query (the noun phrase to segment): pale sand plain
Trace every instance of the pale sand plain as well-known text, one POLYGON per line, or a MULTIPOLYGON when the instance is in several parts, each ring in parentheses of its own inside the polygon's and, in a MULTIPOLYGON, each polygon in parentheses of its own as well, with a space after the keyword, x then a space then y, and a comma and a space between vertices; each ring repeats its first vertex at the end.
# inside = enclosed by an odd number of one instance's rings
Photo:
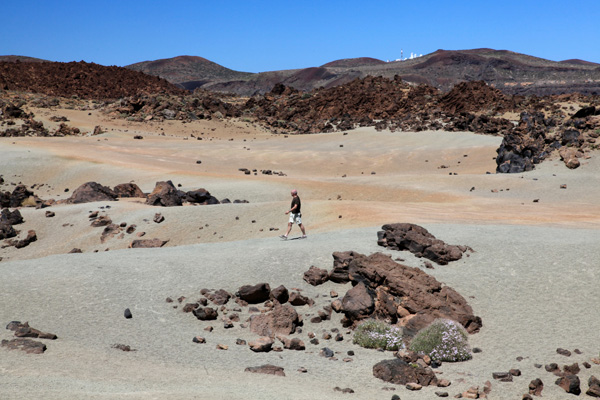
MULTIPOLYGON (((600 302, 598 261, 600 254, 600 157, 594 153, 576 170, 569 170, 555 157, 527 174, 494 175, 498 137, 446 132, 393 133, 362 129, 341 133, 296 136, 273 135, 241 121, 135 123, 108 118, 95 111, 34 110, 37 119, 46 119, 53 114, 66 115, 73 125, 88 131, 100 124, 107 132, 95 137, 43 138, 9 138, 0 140, 0 171, 6 182, 1 190, 11 190, 11 182, 47 184, 34 192, 43 198, 65 199, 82 183, 93 180, 107 186, 133 181, 148 193, 157 181, 170 179, 184 191, 204 187, 219 199, 246 199, 247 204, 159 208, 147 206, 139 199, 51 207, 57 216, 46 219, 45 210, 21 209, 26 222, 17 228, 37 230, 38 240, 24 249, 0 248, 0 324, 14 320, 29 321, 33 327, 59 335, 42 356, 0 349, 0 398, 20 398, 23 393, 44 398, 127 398, 270 399, 389 398, 396 393, 403 399, 433 399, 438 388, 427 387, 415 393, 372 377, 372 365, 393 355, 353 346, 352 335, 340 327, 338 314, 322 324, 310 324, 310 317, 330 301, 330 289, 343 295, 349 287, 330 283, 313 288, 301 279, 310 265, 331 269, 333 251, 383 252, 404 259, 407 265, 423 267, 423 261, 406 252, 389 251, 376 245, 376 232, 383 223, 406 222, 421 224, 446 243, 471 245, 475 252, 457 262, 426 271, 464 295, 483 321, 482 331, 470 337, 471 346, 483 349, 469 362, 444 364, 438 371, 453 384, 446 390, 451 396, 491 380, 491 399, 520 399, 532 379, 542 378, 545 398, 566 398, 551 374, 533 364, 583 362, 599 355, 600 320, 595 313, 600 302), (256 338, 245 328, 224 329, 221 322, 201 322, 165 301, 166 297, 195 299, 202 288, 237 290, 241 285, 262 282, 299 289, 317 300, 316 306, 298 308, 306 323, 298 336, 307 343, 307 351, 256 354, 234 340, 256 338), (300 192, 309 239, 283 242, 277 238, 285 228, 292 187, 300 192), (102 229, 89 227, 88 212, 97 210, 110 216, 114 222, 138 225, 135 233, 99 242, 102 229), (162 249, 126 249, 136 233, 170 240, 162 249), (308 344, 308 334, 338 327, 344 335, 345 341, 321 340, 319 345, 308 344), (268 363, 284 367, 286 377, 244 373, 244 368, 268 363), (511 383, 494 382, 491 373, 519 367, 523 374, 511 383), (334 350, 339 361, 329 361, 318 354, 323 346, 334 350), (568 358, 555 353, 558 347, 583 352, 568 358), (137 350, 125 353, 110 346, 121 342, 137 350), (262 175, 264 169, 284 172, 286 176, 262 175), (158 211, 166 218, 160 225, 151 221, 158 211), (244 175, 238 168, 258 169, 257 175, 244 175), (206 345, 191 342, 196 335, 207 337, 206 345), (332 388, 353 388, 355 394, 341 394, 332 388), (352 362, 342 362, 348 350, 356 352, 352 362), (122 317, 125 307, 132 309, 132 320, 122 317), (65 254, 73 248, 81 248, 84 254, 65 254), (230 346, 228 350, 216 350, 217 343, 230 346), (209 325, 215 326, 212 334, 202 330, 209 325)), ((580 372, 583 390, 590 375, 600 376, 600 365, 580 372)), ((0 328, 0 339, 11 339, 12 332, 0 328)))

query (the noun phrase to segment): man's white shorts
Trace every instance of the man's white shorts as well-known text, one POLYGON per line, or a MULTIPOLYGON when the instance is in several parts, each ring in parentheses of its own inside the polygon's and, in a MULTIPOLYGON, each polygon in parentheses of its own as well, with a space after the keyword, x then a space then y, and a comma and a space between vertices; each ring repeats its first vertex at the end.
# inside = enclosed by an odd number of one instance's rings
POLYGON ((290 223, 297 223, 298 225, 302 224, 301 217, 301 213, 297 214, 290 213, 289 222, 290 223))

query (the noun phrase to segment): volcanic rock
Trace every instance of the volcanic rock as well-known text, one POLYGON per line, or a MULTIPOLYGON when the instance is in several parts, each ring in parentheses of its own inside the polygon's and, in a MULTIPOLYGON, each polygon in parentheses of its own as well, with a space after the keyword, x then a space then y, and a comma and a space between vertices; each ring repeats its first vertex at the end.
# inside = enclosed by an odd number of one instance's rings
POLYGON ((23 218, 19 210, 17 209, 16 209, 11 212, 8 208, 3 208, 0 214, 0 224, 4 224, 15 225, 20 224, 24 222, 23 218))
POLYGON ((290 304, 291 304, 295 306, 302 306, 307 305, 311 306, 315 303, 314 302, 313 300, 305 296, 304 296, 298 292, 292 292, 290 295, 288 300, 290 304))
POLYGON ((536 396, 541 396, 544 386, 542 380, 538 378, 533 380, 529 383, 529 394, 536 396))
POLYGON ((161 181, 157 182, 153 191, 148 195, 146 203, 150 205, 157 206, 169 207, 174 206, 182 206, 182 200, 178 191, 170 180, 168 181, 161 181))
POLYGON ((286 287, 282 285, 279 286, 271 290, 270 297, 271 299, 276 300, 281 304, 283 304, 287 302, 289 298, 289 293, 286 287))
POLYGON ((8 244, 17 248, 17 249, 22 248, 27 246, 33 242, 37 241, 37 236, 35 230, 29 230, 26 237, 24 239, 18 240, 10 240, 8 244))
POLYGON ((263 314, 253 315, 250 318, 250 331, 262 336, 274 337, 277 335, 288 335, 294 333, 296 329, 301 323, 300 317, 292 306, 288 304, 282 305, 276 303, 271 311, 263 314))
POLYGON ((271 337, 267 336, 263 336, 253 341, 250 341, 248 344, 251 350, 255 352, 267 352, 271 351, 274 341, 271 337))
POLYGON ((185 201, 192 203, 206 205, 219 204, 220 202, 206 190, 202 188, 196 190, 185 192, 185 201))
POLYGON ((29 354, 41 354, 45 352, 47 348, 45 344, 25 338, 17 338, 10 340, 1 340, 0 347, 6 347, 7 349, 14 350, 19 349, 29 354))
POLYGON ((261 283, 254 285, 245 285, 239 288, 236 294, 240 299, 250 304, 254 304, 261 303, 268 300, 270 296, 270 287, 268 283, 261 283))
POLYGON ((445 265, 452 261, 459 260, 467 249, 467 247, 448 245, 431 234, 424 228, 415 224, 405 223, 397 223, 395 224, 387 224, 382 226, 383 232, 378 232, 378 244, 396 250, 409 250, 418 257, 424 257, 441 265, 445 265))
POLYGON ((132 243, 128 246, 131 248, 156 248, 164 246, 168 241, 169 240, 161 240, 157 238, 153 238, 155 239, 140 239, 132 241, 132 243))
POLYGON ((308 271, 304 272, 304 276, 303 277, 304 281, 305 281, 311 285, 316 286, 320 285, 324 283, 328 280, 328 274, 327 270, 318 268, 314 266, 311 266, 308 271))
POLYGON ((274 375, 281 376, 285 376, 284 369, 283 367, 280 367, 268 364, 266 364, 261 366, 255 367, 246 367, 245 372, 257 373, 274 375))
POLYGON ((112 189, 95 182, 87 182, 78 187, 73 193, 65 202, 71 204, 75 204, 102 201, 116 201, 117 195, 112 189))
POLYGON ((600 380, 594 376, 592 374, 588 380, 588 384, 589 388, 586 392, 586 395, 593 397, 600 397, 600 380))
POLYGON ((210 301, 217 305, 223 305, 227 303, 231 297, 231 294, 223 289, 219 289, 213 293, 207 293, 206 296, 210 301))
POLYGON ((10 224, 2 222, 0 222, 0 240, 15 237, 17 234, 16 230, 10 224))
POLYGON ((388 256, 381 253, 376 253, 368 256, 355 253, 348 265, 348 276, 355 287, 348 292, 342 301, 345 316, 343 323, 347 326, 355 325, 361 319, 371 317, 389 320, 393 323, 400 322, 404 327, 405 334, 412 335, 438 318, 445 318, 454 320, 462 324, 470 334, 478 332, 481 326, 481 319, 473 315, 473 311, 464 298, 453 289, 443 285, 434 278, 418 268, 409 267, 395 262, 388 256), (411 314, 399 319, 398 311, 399 306, 411 314), (355 293, 358 300, 354 301, 355 293))
POLYGON ((193 311, 193 314, 200 320, 216 320, 218 316, 218 313, 216 309, 209 307, 199 307, 193 311))
POLYGON ((38 330, 29 326, 28 322, 22 323, 19 321, 12 321, 7 325, 6 329, 14 331, 14 336, 19 337, 37 338, 44 339, 49 339, 54 340, 58 338, 55 334, 47 333, 38 330))
POLYGON ((117 185, 113 188, 113 192, 120 198, 142 198, 146 197, 139 187, 139 186, 133 183, 123 183, 117 185))
POLYGON ((567 376, 560 377, 555 383, 563 389, 568 393, 578 395, 581 393, 579 376, 575 375, 565 375, 567 376))
POLYGON ((425 368, 421 367, 416 364, 410 364, 398 358, 391 360, 385 360, 378 363, 373 366, 373 375, 378 378, 386 382, 405 385, 409 383, 415 383, 424 386, 432 385, 437 386, 437 378, 434 372, 429 368, 425 368))

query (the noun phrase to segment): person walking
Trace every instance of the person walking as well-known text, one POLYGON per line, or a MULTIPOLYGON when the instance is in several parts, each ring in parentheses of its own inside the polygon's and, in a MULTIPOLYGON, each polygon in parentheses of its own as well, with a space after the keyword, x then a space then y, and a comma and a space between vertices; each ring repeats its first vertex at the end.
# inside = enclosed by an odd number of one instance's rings
POLYGON ((307 238, 305 230, 301 220, 301 201, 296 189, 291 191, 292 200, 291 205, 289 210, 285 212, 286 216, 288 214, 290 215, 286 234, 280 236, 283 240, 287 240, 289 234, 291 230, 294 223, 297 223, 300 228, 302 232, 301 238, 303 239, 307 238))

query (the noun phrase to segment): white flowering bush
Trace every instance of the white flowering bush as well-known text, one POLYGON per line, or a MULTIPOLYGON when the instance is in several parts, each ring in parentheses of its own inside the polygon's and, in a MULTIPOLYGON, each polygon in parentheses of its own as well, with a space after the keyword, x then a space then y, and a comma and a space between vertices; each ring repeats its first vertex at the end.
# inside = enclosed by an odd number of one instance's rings
POLYGON ((458 323, 452 320, 446 319, 438 319, 417 333, 410 343, 409 349, 415 352, 428 355, 433 360, 452 362, 464 361, 472 358, 471 350, 468 344, 468 334, 464 328, 458 323))
POLYGON ((382 321, 368 320, 357 326, 354 334, 353 343, 360 345, 361 347, 382 349, 387 350, 398 350, 404 348, 403 337, 403 333, 402 329, 388 324, 382 321))

